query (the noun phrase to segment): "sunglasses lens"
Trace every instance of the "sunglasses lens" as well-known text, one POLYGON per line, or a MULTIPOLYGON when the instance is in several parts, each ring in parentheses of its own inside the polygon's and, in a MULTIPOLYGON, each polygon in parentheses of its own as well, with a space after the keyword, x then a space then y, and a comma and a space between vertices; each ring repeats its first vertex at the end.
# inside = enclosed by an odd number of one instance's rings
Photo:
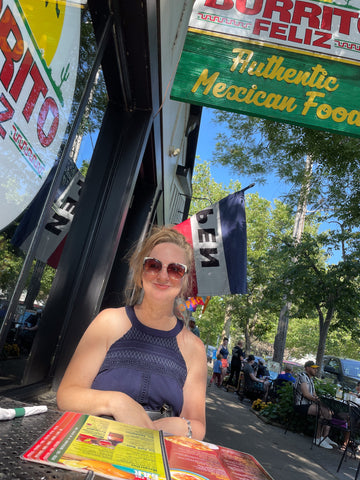
POLYGON ((184 265, 175 263, 172 263, 168 265, 167 270, 169 277, 176 279, 181 279, 184 275, 186 272, 186 268, 184 265))
MULTIPOLYGON (((149 257, 145 257, 143 264, 143 268, 145 272, 152 274, 159 274, 164 266, 161 261, 155 258, 149 257)), ((176 263, 172 263, 165 265, 167 268, 167 273, 169 277, 175 280, 179 280, 184 276, 187 271, 187 267, 185 265, 176 263)))
POLYGON ((162 263, 158 260, 154 258, 146 258, 144 262, 144 270, 149 273, 157 273, 161 271, 162 267, 162 263))

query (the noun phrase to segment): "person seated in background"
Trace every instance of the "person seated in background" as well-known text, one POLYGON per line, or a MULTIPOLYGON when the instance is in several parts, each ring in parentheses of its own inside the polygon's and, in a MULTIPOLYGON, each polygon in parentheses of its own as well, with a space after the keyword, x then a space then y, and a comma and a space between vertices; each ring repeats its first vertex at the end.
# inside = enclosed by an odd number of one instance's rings
POLYGON ((293 383, 295 383, 296 380, 292 374, 293 370, 291 365, 285 363, 284 372, 279 374, 278 375, 276 379, 277 380, 282 380, 285 382, 289 381, 293 383))
POLYGON ((185 326, 177 309, 178 300, 187 297, 192 276, 193 260, 192 248, 181 233, 170 227, 158 227, 135 249, 130 259, 129 272, 131 278, 129 283, 127 306, 102 310, 90 324, 79 343, 57 391, 58 409, 102 416, 111 416, 117 421, 141 427, 165 431, 175 435, 193 437, 200 440, 204 438, 206 425, 205 406, 207 375, 207 360, 204 343, 185 326))
MULTIPOLYGON (((316 375, 318 367, 313 361, 307 361, 304 366, 304 372, 299 375, 295 383, 295 399, 294 410, 301 414, 315 416, 319 415, 320 419, 324 419, 330 421, 332 417, 332 413, 329 408, 322 404, 321 403, 316 393, 313 379, 316 375)), ((333 445, 338 445, 328 437, 330 429, 330 425, 322 425, 321 420, 318 424, 315 441, 316 445, 329 449, 333 448, 333 445)))
POLYGON ((263 358, 259 358, 258 361, 258 365, 257 369, 256 376, 261 379, 262 378, 268 377, 269 379, 270 375, 269 371, 267 368, 265 364, 265 362, 263 358))
POLYGON ((251 353, 247 358, 243 368, 244 373, 245 385, 245 390, 257 390, 263 393, 262 398, 265 402, 267 399, 270 382, 264 378, 263 379, 257 378, 254 371, 253 366, 255 362, 255 357, 251 353))

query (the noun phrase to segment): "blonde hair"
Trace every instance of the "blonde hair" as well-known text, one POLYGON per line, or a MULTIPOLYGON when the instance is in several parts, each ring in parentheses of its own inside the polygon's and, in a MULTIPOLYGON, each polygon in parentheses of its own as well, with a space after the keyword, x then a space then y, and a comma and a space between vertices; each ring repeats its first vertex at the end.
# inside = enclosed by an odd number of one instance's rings
POLYGON ((183 278, 182 283, 182 287, 179 296, 185 298, 191 289, 192 284, 193 262, 193 249, 181 233, 169 226, 161 227, 155 226, 150 232, 141 245, 136 247, 129 260, 130 276, 126 293, 126 301, 127 305, 134 305, 140 303, 142 299, 142 284, 143 262, 144 257, 148 256, 155 246, 164 243, 173 243, 184 250, 188 272, 183 278))

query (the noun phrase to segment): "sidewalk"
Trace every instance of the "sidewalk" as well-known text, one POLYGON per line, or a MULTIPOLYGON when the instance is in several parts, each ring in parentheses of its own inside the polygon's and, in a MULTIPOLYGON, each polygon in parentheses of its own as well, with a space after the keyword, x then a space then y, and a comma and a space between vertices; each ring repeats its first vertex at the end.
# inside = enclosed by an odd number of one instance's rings
POLYGON ((311 447, 311 438, 289 431, 284 435, 284 429, 267 424, 250 410, 251 404, 246 398, 242 404, 237 395, 213 386, 207 389, 207 428, 206 441, 245 452, 253 456, 275 480, 354 480, 355 475, 359 460, 348 457, 343 463, 339 473, 336 470, 341 457, 338 449, 329 450, 315 446, 311 447))

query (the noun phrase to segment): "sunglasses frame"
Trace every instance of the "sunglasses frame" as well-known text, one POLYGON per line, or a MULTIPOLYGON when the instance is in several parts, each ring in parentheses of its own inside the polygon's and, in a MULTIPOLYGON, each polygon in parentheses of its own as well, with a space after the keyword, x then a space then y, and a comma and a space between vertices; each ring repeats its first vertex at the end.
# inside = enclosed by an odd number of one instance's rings
POLYGON ((154 257, 144 257, 143 264, 144 271, 148 273, 150 273, 159 274, 164 266, 167 268, 167 273, 169 277, 176 280, 180 280, 188 273, 188 269, 187 265, 180 263, 176 262, 172 262, 168 264, 166 264, 162 262, 158 259, 154 257), (159 264, 161 268, 160 269, 159 271, 153 270, 154 271, 145 270, 145 265, 145 264, 147 260, 152 260, 159 264), (178 276, 178 274, 169 271, 169 267, 173 266, 172 265, 176 266, 180 266, 184 268, 184 273, 182 276, 178 276))

